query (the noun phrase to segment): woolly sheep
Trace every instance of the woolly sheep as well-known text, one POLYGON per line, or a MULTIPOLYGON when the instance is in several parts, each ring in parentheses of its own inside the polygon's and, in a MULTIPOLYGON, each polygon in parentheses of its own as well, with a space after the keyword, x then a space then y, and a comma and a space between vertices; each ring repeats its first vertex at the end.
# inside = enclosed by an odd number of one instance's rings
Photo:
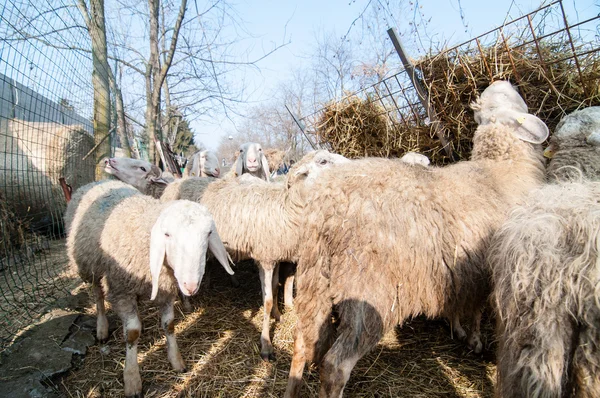
POLYGON ((320 364, 321 397, 340 397, 355 363, 375 346, 384 333, 412 316, 423 314, 429 317, 447 316, 450 320, 471 313, 473 319, 469 344, 475 352, 480 352, 479 322, 489 291, 484 255, 491 233, 500 226, 508 210, 544 180, 541 145, 548 135, 547 126, 535 117, 520 110, 521 97, 508 82, 496 82, 484 91, 473 107, 480 125, 475 132, 471 159, 441 168, 417 167, 393 160, 369 158, 324 171, 306 198, 298 265, 295 306, 298 316, 294 351, 286 393, 287 397, 298 396, 306 360, 320 364), (507 104, 504 108, 495 96, 502 96, 507 104), (364 170, 379 170, 375 174, 364 170))
POLYGON ((414 152, 406 152, 400 159, 400 161, 410 164, 416 164, 424 166, 428 166, 430 165, 430 161, 428 157, 424 155, 414 152))
POLYGON ((241 145, 239 149, 239 154, 232 169, 227 175, 228 178, 234 177, 238 177, 244 174, 248 173, 263 180, 270 181, 270 171, 268 161, 263 152, 261 144, 249 142, 241 145))
POLYGON ((142 326, 137 311, 137 297, 148 297, 162 307, 161 324, 166 334, 168 358, 175 371, 185 371, 185 365, 179 352, 174 333, 174 312, 173 305, 179 290, 185 295, 194 295, 198 289, 204 273, 206 252, 209 248, 229 274, 234 274, 228 263, 228 256, 216 230, 213 219, 204 206, 188 201, 178 201, 162 204, 157 200, 143 194, 129 185, 119 181, 104 181, 89 184, 77 190, 68 205, 64 218, 68 229, 67 250, 71 263, 77 267, 79 274, 84 281, 93 284, 97 311, 97 339, 102 342, 108 338, 108 322, 105 314, 104 299, 105 290, 112 307, 122 320, 127 347, 124 374, 124 388, 126 396, 141 396, 142 388, 137 358, 137 345, 142 326))
POLYGON ((143 193, 158 199, 162 194, 165 188, 169 183, 174 181, 172 174, 163 172, 155 165, 143 160, 128 158, 108 158, 104 160, 105 166, 104 171, 120 180, 133 186, 143 193))
MULTIPOLYGON (((302 209, 306 193, 317 180, 319 173, 335 164, 350 162, 340 155, 330 153, 324 149, 306 154, 288 173, 283 184, 267 183, 257 178, 243 176, 236 179, 228 179, 218 180, 208 185, 198 179, 186 179, 171 185, 166 189, 161 200, 186 199, 198 201, 207 207, 213 216, 223 242, 235 261, 253 258, 259 267, 264 304, 264 315, 261 336, 261 356, 266 360, 274 357, 269 328, 270 314, 278 321, 280 314, 277 306, 278 262, 295 262, 298 242, 298 215, 302 209)), ((290 295, 291 284, 284 288, 290 295)))
POLYGON ((493 274, 495 307, 497 314, 498 356, 497 395, 503 397, 595 397, 600 396, 600 310, 600 181, 600 156, 598 135, 600 131, 600 108, 594 107, 575 112, 564 118, 558 125, 549 148, 554 154, 547 170, 549 177, 554 183, 532 192, 525 204, 514 209, 509 219, 493 237, 488 258, 493 274))
POLYGON ((185 177, 213 177, 218 178, 220 175, 219 161, 216 154, 214 152, 207 150, 197 152, 191 157, 186 166, 185 173, 185 177))
POLYGON ((549 147, 544 152, 545 156, 551 159, 547 172, 550 181, 563 181, 573 177, 577 179, 581 177, 596 179, 600 174, 600 106, 586 108, 572 113, 563 118, 556 127, 556 131, 551 138, 549 147))

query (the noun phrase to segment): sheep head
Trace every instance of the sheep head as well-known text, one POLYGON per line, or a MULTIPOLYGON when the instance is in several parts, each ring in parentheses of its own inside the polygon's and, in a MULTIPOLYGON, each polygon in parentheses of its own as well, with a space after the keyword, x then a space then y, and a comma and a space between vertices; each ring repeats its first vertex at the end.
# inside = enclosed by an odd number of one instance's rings
POLYGON ((414 152, 406 152, 400 159, 400 161, 410 164, 416 164, 424 166, 429 166, 430 162, 429 158, 425 155, 414 152))
POLYGON ((178 200, 169 203, 161 212, 151 231, 150 248, 150 270, 152 278, 152 289, 151 300, 155 299, 158 293, 159 279, 162 267, 166 265, 171 268, 182 293, 188 296, 195 294, 199 288, 205 269, 207 250, 210 250, 229 274, 234 273, 229 264, 230 259, 216 229, 213 218, 205 207, 197 203, 185 200, 178 200))
POLYGON ((220 175, 219 161, 215 153, 209 150, 205 150, 197 153, 191 158, 193 163, 191 173, 192 176, 203 177, 213 177, 218 178, 220 175))
POLYGON ((589 146, 600 148, 600 106, 592 106, 572 113, 566 116, 559 122, 553 135, 550 144, 543 153, 548 158, 552 158, 555 152, 560 149, 562 144, 568 141, 571 146, 576 145, 579 147, 589 146))
POLYGON ((515 135, 521 140, 535 144, 540 144, 546 140, 549 134, 547 126, 537 117, 528 113, 527 106, 523 99, 512 85, 507 81, 496 81, 486 88, 481 95, 471 106, 474 111, 474 116, 475 120, 479 125, 483 125, 496 123, 506 125, 514 129, 515 135))
POLYGON ((287 186, 290 187, 300 180, 304 181, 304 185, 309 186, 317 180, 320 173, 329 168, 337 164, 348 163, 350 160, 341 155, 330 152, 326 150, 317 150, 307 154, 297 163, 292 167, 288 173, 287 180, 287 186))
POLYGON ((267 159, 263 153, 261 145, 257 143, 245 143, 240 146, 239 151, 240 153, 237 159, 235 167, 237 176, 240 176, 245 173, 249 173, 268 181, 270 180, 270 171, 267 159))
POLYGON ((104 171, 122 181, 135 187, 145 194, 150 184, 166 185, 169 183, 162 176, 161 170, 155 165, 143 160, 128 158, 108 158, 104 160, 105 166, 104 171))

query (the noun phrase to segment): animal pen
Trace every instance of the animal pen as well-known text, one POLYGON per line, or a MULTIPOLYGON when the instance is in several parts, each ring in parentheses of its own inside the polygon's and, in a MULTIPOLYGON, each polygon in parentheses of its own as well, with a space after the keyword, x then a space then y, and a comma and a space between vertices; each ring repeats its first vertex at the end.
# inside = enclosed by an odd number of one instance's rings
MULTIPOLYGON (((64 178, 74 189, 95 179, 93 101, 91 41, 85 29, 70 29, 83 23, 78 10, 64 3, 6 0, 0 7, 0 313, 0 366, 11 366, 2 360, 27 332, 45 321, 45 313, 67 306, 64 301, 75 294, 87 298, 87 288, 67 265, 62 217, 66 204, 59 178, 64 178)), ((560 0, 455 47, 415 61, 414 78, 425 90, 426 97, 419 96, 407 69, 296 120, 315 146, 324 146, 350 158, 369 156, 398 157, 409 150, 424 153, 438 166, 468 158, 475 124, 468 105, 491 81, 508 78, 518 85, 531 111, 553 128, 563 115, 585 106, 600 105, 600 62, 599 15, 578 21, 568 20, 560 0)), ((258 276, 253 266, 239 264, 236 270, 242 287, 231 287, 225 274, 215 267, 210 286, 203 286, 194 300, 195 308, 190 314, 179 310, 176 333, 189 372, 174 374, 165 356, 165 341, 157 323, 160 314, 155 307, 142 308, 141 315, 145 327, 140 345, 140 364, 147 397, 208 396, 281 396, 285 388, 293 346, 293 311, 285 314, 281 323, 273 325, 277 362, 267 363, 260 360, 258 338, 262 317, 258 276)), ((488 319, 484 357, 473 355, 451 337, 447 323, 417 318, 384 338, 376 350, 358 363, 346 388, 346 396, 437 396, 492 397, 495 371, 492 325, 488 319)), ((112 319, 110 339, 106 346, 91 345, 85 357, 72 360, 72 368, 58 379, 42 374, 45 387, 61 396, 120 396, 124 354, 122 334, 112 319)), ((313 397, 318 390, 318 372, 311 370, 303 390, 313 397)), ((76 308, 83 314, 95 314, 89 299, 76 308)), ((0 381, 10 377, 0 373, 0 381)))

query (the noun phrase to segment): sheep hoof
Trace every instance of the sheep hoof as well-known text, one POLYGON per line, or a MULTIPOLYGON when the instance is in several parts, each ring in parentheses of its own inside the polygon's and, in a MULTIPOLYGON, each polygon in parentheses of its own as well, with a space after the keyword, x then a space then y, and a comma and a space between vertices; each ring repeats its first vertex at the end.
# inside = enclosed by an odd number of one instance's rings
POLYGON ((108 337, 104 338, 97 338, 98 343, 99 345, 103 345, 107 343, 108 341, 108 337))
POLYGON ((125 397, 127 398, 143 398, 143 394, 144 393, 140 392, 133 395, 129 395, 125 397))
POLYGON ((230 278, 232 286, 237 288, 238 287, 240 286, 240 282, 238 280, 234 275, 230 275, 230 278))
POLYGON ((174 370, 178 373, 186 373, 188 371, 187 367, 184 366, 184 367, 180 369, 176 369, 174 370))
POLYGON ((478 336, 474 336, 476 337, 472 337, 469 339, 469 343, 468 345, 471 350, 476 354, 481 354, 483 347, 482 343, 478 336))
POLYGON ((272 362, 276 361, 276 357, 274 353, 261 353, 261 358, 262 356, 263 361, 268 362, 272 362))

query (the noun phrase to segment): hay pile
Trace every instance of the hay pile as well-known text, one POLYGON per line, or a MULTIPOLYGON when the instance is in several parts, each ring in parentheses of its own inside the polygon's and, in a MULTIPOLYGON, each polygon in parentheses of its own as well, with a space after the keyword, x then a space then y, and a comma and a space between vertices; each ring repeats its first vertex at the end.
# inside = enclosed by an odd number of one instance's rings
MULTIPOLYGON (((315 127, 318 140, 344 156, 352 158, 370 156, 398 157, 408 151, 415 151, 426 154, 434 164, 443 164, 468 158, 472 147, 472 136, 476 126, 469 105, 491 82, 501 79, 509 79, 518 86, 530 110, 544 121, 552 131, 558 122, 564 115, 581 107, 600 105, 600 53, 592 51, 578 57, 579 69, 575 63, 569 43, 538 44, 533 43, 509 47, 504 42, 485 48, 477 46, 472 49, 455 49, 426 57, 416 64, 421 82, 429 91, 430 100, 444 129, 444 133, 452 147, 453 157, 448 158, 431 126, 425 124, 424 107, 405 106, 398 112, 388 112, 378 103, 369 98, 361 99, 356 96, 350 96, 337 103, 330 103, 324 109, 315 127), (420 120, 415 120, 415 110, 418 114, 420 120)), ((586 52, 581 47, 578 52, 586 52)))
POLYGON ((14 119, 0 124, 0 147, 3 151, 0 155, 0 160, 4 166, 0 172, 0 187, 4 193, 7 206, 17 217, 30 223, 33 229, 55 231, 66 205, 58 179, 63 176, 74 189, 94 180, 95 165, 90 157, 84 162, 83 158, 94 145, 93 138, 80 126, 66 126, 54 123, 30 122, 14 119))
POLYGON ((271 172, 276 170, 282 165, 286 152, 282 150, 274 148, 263 149, 263 152, 268 162, 269 168, 271 172))

